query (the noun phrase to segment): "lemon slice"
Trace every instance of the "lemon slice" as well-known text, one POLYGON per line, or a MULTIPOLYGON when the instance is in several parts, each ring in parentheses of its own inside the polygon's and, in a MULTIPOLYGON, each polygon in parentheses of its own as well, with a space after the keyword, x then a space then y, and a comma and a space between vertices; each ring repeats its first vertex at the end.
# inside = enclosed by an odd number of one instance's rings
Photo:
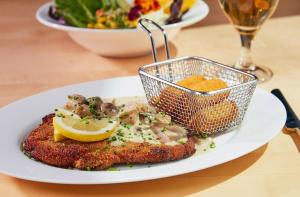
POLYGON ((54 141, 56 142, 61 141, 67 138, 61 134, 55 129, 54 130, 54 141))
POLYGON ((113 131, 118 125, 118 121, 114 120, 111 120, 107 118, 103 118, 99 120, 95 119, 82 119, 77 115, 71 112, 64 109, 56 109, 56 115, 53 119, 54 133, 54 141, 60 141, 66 137, 75 140, 85 142, 90 142, 103 140, 107 138, 111 135, 113 131))

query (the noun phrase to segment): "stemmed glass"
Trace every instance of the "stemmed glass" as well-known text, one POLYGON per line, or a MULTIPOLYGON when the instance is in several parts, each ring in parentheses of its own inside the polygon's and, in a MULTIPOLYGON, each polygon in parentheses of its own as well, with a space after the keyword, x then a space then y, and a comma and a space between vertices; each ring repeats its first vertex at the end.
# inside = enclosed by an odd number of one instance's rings
POLYGON ((268 80, 272 78, 273 73, 269 68, 262 66, 254 64, 251 57, 251 43, 257 32, 265 21, 272 15, 278 4, 279 0, 219 0, 220 5, 224 12, 227 17, 234 26, 237 31, 239 32, 241 40, 241 51, 240 56, 238 60, 235 65, 235 68, 246 71, 253 74, 258 78, 259 82, 263 82, 268 80))

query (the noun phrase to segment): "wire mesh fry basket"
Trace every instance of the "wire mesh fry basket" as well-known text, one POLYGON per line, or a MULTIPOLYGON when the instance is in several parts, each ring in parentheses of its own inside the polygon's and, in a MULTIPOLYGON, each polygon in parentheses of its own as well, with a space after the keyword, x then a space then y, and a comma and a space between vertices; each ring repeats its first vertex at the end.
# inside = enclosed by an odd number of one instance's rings
POLYGON ((173 59, 169 59, 169 53, 167 37, 165 30, 156 23, 148 19, 140 19, 139 24, 148 34, 150 38, 152 46, 153 56, 155 63, 140 67, 139 73, 149 104, 171 116, 174 121, 184 126, 194 134, 199 134, 203 133, 210 134, 215 134, 232 129, 240 125, 242 121, 256 87, 257 81, 255 76, 213 61, 205 58, 192 56, 173 59), (168 60, 157 62, 157 53, 155 47, 155 43, 150 30, 144 23, 149 23, 157 27, 163 33, 164 37, 166 53, 168 60), (209 91, 197 91, 184 87, 178 82, 189 77, 203 76, 206 80, 204 89, 209 91), (221 81, 226 82, 226 87, 219 88, 221 81))

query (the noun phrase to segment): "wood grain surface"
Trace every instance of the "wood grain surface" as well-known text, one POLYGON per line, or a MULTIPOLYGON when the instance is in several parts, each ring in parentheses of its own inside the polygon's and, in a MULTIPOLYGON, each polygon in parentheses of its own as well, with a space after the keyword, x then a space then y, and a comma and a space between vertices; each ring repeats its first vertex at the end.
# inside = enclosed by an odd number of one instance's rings
MULTIPOLYGON (((31 2, 1 0, 0 4, 1 10, 0 25, 0 107, 5 105, 21 98, 43 91, 70 84, 93 80, 132 75, 136 75, 138 66, 152 62, 152 56, 150 55, 135 58, 123 59, 106 58, 90 52, 77 45, 63 32, 53 30, 40 25, 34 18, 34 11, 44 1, 36 0, 31 2), (16 11, 14 15, 9 7, 13 7, 16 11)), ((300 155, 296 145, 300 146, 300 140, 296 136, 281 133, 271 141, 260 148, 242 157, 221 165, 204 170, 179 176, 150 181, 126 184, 83 186, 48 184, 21 180, 0 174, 0 196, 70 196, 74 197, 83 196, 211 196, 300 196, 299 180, 300 176, 300 155)), ((253 45, 253 55, 255 62, 269 67, 275 72, 272 80, 259 86, 267 90, 275 88, 281 89, 296 112, 300 116, 299 92, 300 82, 299 78, 300 70, 300 39, 300 16, 274 18, 266 23, 258 34, 253 45)), ((183 30, 171 43, 172 56, 196 55, 206 57, 227 64, 234 63, 239 53, 239 40, 238 35, 231 25, 195 26, 183 30)))

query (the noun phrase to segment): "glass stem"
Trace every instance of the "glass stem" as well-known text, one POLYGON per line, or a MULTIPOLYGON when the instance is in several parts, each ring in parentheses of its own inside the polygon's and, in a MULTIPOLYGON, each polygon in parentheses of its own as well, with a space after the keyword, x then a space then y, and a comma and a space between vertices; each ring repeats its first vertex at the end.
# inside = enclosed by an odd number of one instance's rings
POLYGON ((235 66, 235 68, 248 71, 253 70, 255 70, 255 66, 253 64, 251 54, 251 43, 253 39, 253 35, 245 34, 240 34, 241 42, 242 47, 241 48, 240 56, 235 66))

